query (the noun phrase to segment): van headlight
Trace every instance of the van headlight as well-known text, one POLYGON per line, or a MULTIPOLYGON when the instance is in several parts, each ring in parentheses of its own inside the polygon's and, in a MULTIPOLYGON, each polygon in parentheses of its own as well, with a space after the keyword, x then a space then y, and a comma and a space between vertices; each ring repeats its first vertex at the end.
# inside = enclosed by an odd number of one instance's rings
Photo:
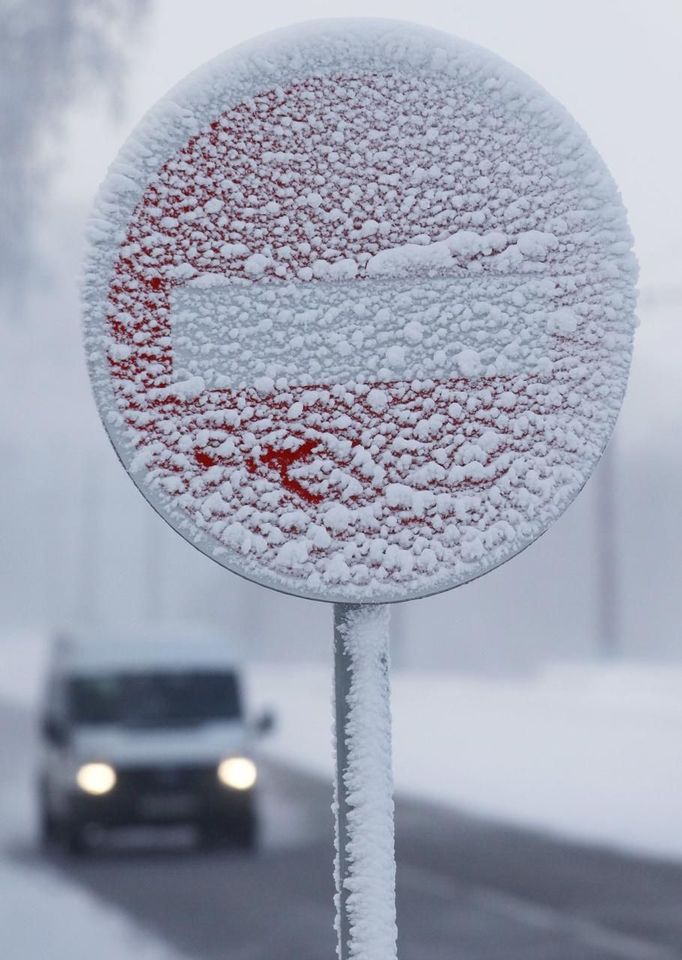
POLYGON ((98 762, 83 764, 78 770, 76 776, 76 783, 83 792, 95 796, 100 796, 109 793, 116 786, 117 778, 115 769, 107 763, 98 762))
POLYGON ((218 765, 217 772, 218 778, 223 785, 236 790, 247 790, 254 786, 257 778, 257 768, 253 761, 245 757, 232 757, 224 760, 218 765))

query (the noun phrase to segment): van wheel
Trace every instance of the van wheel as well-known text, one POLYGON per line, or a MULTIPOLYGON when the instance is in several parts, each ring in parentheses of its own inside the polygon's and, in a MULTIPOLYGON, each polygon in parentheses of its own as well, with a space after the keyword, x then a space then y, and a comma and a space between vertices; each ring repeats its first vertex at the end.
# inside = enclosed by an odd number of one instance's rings
POLYGON ((42 847, 46 848, 56 843, 59 839, 59 825, 48 809, 46 801, 42 798, 39 813, 39 839, 42 847))
POLYGON ((257 850, 259 839, 259 830, 258 819, 256 815, 250 812, 244 815, 237 821, 233 829, 232 835, 236 843, 240 849, 251 852, 257 850))
POLYGON ((61 840, 63 848, 68 855, 75 856, 81 856, 88 852, 88 848, 85 824, 77 820, 70 820, 63 823, 61 831, 61 840))
POLYGON ((198 827, 199 835, 199 842, 202 847, 206 849, 210 849, 228 845, 231 839, 231 832, 228 824, 219 819, 204 820, 198 827))
POLYGON ((258 826, 256 817, 249 814, 238 818, 222 819, 214 819, 201 823, 199 827, 199 836, 201 846, 207 849, 231 846, 250 851, 255 850, 258 844, 258 826))

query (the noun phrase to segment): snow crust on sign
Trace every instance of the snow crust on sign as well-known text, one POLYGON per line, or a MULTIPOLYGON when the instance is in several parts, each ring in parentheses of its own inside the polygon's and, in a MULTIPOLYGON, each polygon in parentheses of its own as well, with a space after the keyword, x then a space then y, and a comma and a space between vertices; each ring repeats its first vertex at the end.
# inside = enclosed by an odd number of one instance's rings
MULTIPOLYGON (((396 957, 396 938, 394 824, 389 676, 389 608, 384 605, 351 607, 338 628, 350 663, 350 687, 347 697, 347 720, 344 732, 348 760, 343 775, 347 807, 347 851, 348 867, 343 886, 347 892, 346 909, 350 930, 347 960, 389 960, 396 957)), ((337 838, 336 884, 337 888, 337 918, 339 914, 340 869, 337 838)))
POLYGON ((91 221, 85 290, 86 345, 96 397, 111 438, 141 490, 178 531, 223 565, 269 586, 329 600, 393 600, 444 590, 488 571, 532 542, 556 519, 584 484, 608 439, 626 387, 634 325, 636 267, 626 217, 616 187, 588 139, 560 106, 523 74, 477 47, 420 27, 381 21, 336 21, 276 33, 220 57, 176 89, 150 113, 109 171, 91 221))
POLYGON ((285 380, 288 386, 309 386, 314 396, 306 397, 306 406, 315 405, 320 384, 328 386, 360 382, 385 384, 439 378, 444 367, 469 377, 485 370, 502 377, 534 370, 533 348, 550 330, 568 336, 577 330, 577 319, 571 310, 546 311, 552 291, 543 281, 488 278, 484 297, 476 277, 434 277, 428 281, 428 297, 409 279, 387 279, 372 283, 277 283, 273 301, 273 285, 227 282, 208 274, 174 291, 171 301, 171 328, 174 347, 174 388, 200 378, 205 388, 247 390, 255 386, 261 396, 274 395, 279 381, 285 380), (447 340, 424 323, 424 311, 435 298, 458 306, 450 309, 447 340), (402 323, 388 335, 385 329, 389 311, 385 304, 391 303, 390 317, 399 311, 402 323), (525 301, 525 312, 518 309, 520 287, 525 301))

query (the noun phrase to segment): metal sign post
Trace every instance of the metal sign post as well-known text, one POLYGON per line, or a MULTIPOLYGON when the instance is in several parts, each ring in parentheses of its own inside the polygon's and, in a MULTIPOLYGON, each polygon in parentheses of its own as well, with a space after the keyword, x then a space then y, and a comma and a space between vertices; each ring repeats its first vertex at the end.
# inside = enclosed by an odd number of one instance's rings
POLYGON ((395 872, 389 662, 389 607, 382 605, 334 604, 334 681, 336 772, 334 801, 336 824, 336 862, 335 867, 338 949, 340 960, 349 960, 358 955, 357 942, 376 960, 392 960, 396 955, 395 872))
POLYGON ((438 32, 396 21, 336 20, 299 26, 245 44, 198 70, 149 113, 111 167, 91 219, 85 289, 85 341, 93 387, 104 424, 125 468, 148 501, 178 533, 225 568, 273 590, 335 604, 337 760, 337 895, 341 959, 395 957, 394 869, 388 685, 388 604, 428 596, 482 576, 523 550, 549 528, 581 490, 607 443, 625 392, 633 340, 636 268, 627 220, 616 186, 583 131, 543 89, 493 54, 438 32))

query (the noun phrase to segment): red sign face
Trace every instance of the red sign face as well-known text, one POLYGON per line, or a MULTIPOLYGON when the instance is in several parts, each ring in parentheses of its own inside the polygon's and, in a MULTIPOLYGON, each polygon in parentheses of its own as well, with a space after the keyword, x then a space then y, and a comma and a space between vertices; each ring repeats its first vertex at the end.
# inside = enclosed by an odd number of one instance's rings
POLYGON ((530 543, 560 514, 584 483, 608 439, 627 380, 633 328, 634 270, 628 227, 614 184, 582 133, 547 95, 503 63, 475 48, 417 28, 374 23, 287 33, 216 61, 153 111, 105 181, 93 225, 86 297, 86 339, 95 391, 105 423, 123 461, 155 508, 186 538, 227 567, 266 585, 322 600, 396 601, 445 589, 488 571, 530 543))

